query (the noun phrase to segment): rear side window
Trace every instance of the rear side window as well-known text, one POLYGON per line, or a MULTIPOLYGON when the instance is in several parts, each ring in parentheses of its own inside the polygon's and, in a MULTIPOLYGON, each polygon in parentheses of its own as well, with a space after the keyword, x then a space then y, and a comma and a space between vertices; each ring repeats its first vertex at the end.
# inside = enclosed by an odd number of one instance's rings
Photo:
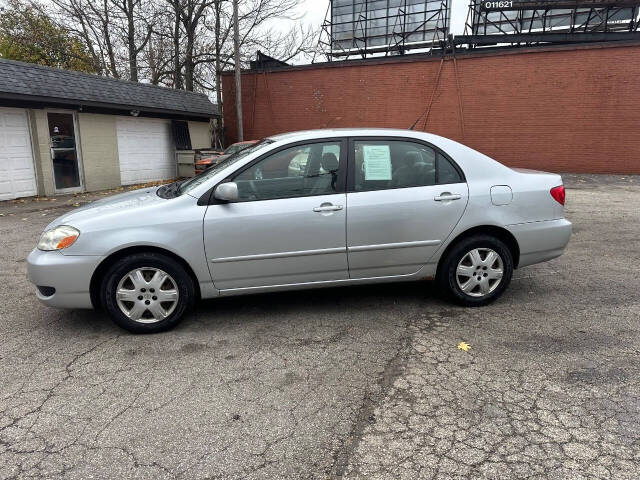
POLYGON ((448 159, 430 147, 422 144, 407 141, 381 140, 361 141, 354 141, 354 183, 355 191, 364 191, 427 186, 446 183, 458 183, 463 181, 459 172, 448 159))
POLYGON ((462 177, 458 169, 454 167, 450 160, 443 156, 442 154, 438 153, 437 172, 437 184, 447 184, 462 183, 463 181, 462 177))

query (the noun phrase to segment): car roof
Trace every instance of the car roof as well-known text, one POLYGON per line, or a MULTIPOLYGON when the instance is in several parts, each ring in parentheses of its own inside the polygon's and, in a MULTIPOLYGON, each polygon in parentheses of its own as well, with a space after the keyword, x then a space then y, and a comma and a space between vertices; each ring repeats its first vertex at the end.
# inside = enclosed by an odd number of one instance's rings
POLYGON ((284 143, 326 138, 347 137, 393 137, 415 139, 425 141, 440 149, 455 160, 462 168, 465 173, 473 171, 481 175, 487 168, 495 168, 502 169, 507 168, 487 156, 451 139, 430 133, 415 130, 384 128, 336 128, 330 129, 305 130, 274 135, 267 138, 275 142, 284 143))
POLYGON ((380 128, 336 128, 332 129, 321 129, 297 131, 278 134, 267 137, 269 139, 275 141, 292 141, 323 138, 356 136, 404 137, 402 138, 420 138, 439 146, 445 143, 451 142, 451 140, 430 133, 406 129, 380 128))
POLYGON ((350 136, 361 135, 402 135, 412 131, 410 130, 383 128, 335 128, 331 129, 316 129, 304 130, 282 133, 267 137, 275 141, 288 140, 299 137, 307 138, 312 137, 350 136))
MULTIPOLYGON (((269 141, 265 151, 261 150, 251 153, 237 165, 228 168, 237 169, 254 160, 259 156, 281 147, 285 147, 290 143, 301 141, 329 138, 352 137, 393 137, 422 140, 438 148, 455 161, 462 169, 468 181, 482 181, 482 179, 493 182, 497 176, 506 178, 514 171, 487 156, 451 139, 426 132, 404 129, 368 128, 337 128, 331 129, 306 130, 279 134, 266 137, 269 141)), ((218 177, 214 177, 210 183, 204 184, 194 191, 193 195, 199 197, 214 183, 223 179, 229 172, 222 169, 218 177)))

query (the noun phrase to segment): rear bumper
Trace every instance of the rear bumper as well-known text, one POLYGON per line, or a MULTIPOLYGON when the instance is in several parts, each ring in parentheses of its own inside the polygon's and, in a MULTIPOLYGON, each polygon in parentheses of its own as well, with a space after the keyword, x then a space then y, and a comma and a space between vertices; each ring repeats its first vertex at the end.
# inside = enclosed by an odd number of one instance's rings
POLYGON ((28 278, 34 285, 44 287, 51 287, 56 290, 52 295, 46 296, 36 288, 36 297, 43 303, 50 306, 65 308, 92 308, 90 293, 90 281, 93 273, 104 256, 82 256, 64 255, 57 251, 51 251, 47 252, 34 249, 29 255, 27 259, 28 278))
POLYGON ((572 223, 565 219, 554 220, 507 225, 506 228, 513 234, 517 241, 520 249, 520 258, 518 266, 521 267, 550 260, 559 256, 563 253, 569 241, 572 231, 572 223))

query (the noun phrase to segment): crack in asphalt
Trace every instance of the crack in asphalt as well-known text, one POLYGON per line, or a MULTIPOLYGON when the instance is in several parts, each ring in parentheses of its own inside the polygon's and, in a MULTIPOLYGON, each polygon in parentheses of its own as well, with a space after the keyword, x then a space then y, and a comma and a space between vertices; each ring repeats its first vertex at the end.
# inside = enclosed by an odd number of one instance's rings
POLYGON ((400 341, 397 350, 384 367, 383 371, 364 395, 351 430, 339 449, 333 453, 334 461, 331 474, 333 478, 343 478, 353 454, 358 448, 368 425, 376 421, 374 413, 376 409, 385 397, 396 380, 403 374, 408 358, 412 337, 408 329, 411 320, 407 319, 404 329, 406 333, 400 341))
POLYGON ((640 233, 640 191, 626 183, 588 181, 588 188, 568 190, 567 211, 576 228, 566 256, 516 272, 512 284, 502 300, 482 309, 459 309, 434 297, 430 284, 384 285, 227 298, 203 303, 176 329, 163 335, 133 336, 118 330, 102 313, 50 309, 38 304, 25 277, 25 255, 50 217, 26 212, 3 218, 0 263, 0 325, 0 479, 44 478, 265 479, 577 479, 638 480, 640 469, 640 305, 637 294, 640 284, 628 259, 640 233), (468 353, 456 348, 461 340, 472 345, 468 353), (617 201, 614 215, 607 205, 617 201))
POLYGON ((367 426, 342 478, 535 478, 637 479, 640 456, 640 432, 624 430, 625 418, 637 423, 640 413, 638 401, 639 381, 627 380, 613 385, 607 381, 607 388, 581 381, 560 385, 544 371, 532 372, 519 369, 516 361, 497 365, 484 363, 479 352, 468 354, 455 349, 456 334, 449 323, 439 323, 435 315, 432 321, 418 326, 412 346, 413 353, 405 367, 405 375, 397 378, 385 399, 376 407, 376 423, 367 426))

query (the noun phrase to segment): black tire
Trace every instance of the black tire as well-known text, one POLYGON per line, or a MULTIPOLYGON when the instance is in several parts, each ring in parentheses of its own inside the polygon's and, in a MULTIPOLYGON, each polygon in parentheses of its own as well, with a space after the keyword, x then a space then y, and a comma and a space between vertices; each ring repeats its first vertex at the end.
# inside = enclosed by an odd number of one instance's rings
MULTIPOLYGON (((102 305, 113 321, 121 327, 133 333, 155 333, 169 330, 181 321, 186 312, 192 308, 195 302, 196 292, 193 279, 179 262, 165 255, 150 252, 133 254, 119 260, 110 267, 105 274, 100 290, 102 305), (130 318, 119 307, 116 297, 116 292, 119 284, 133 269, 158 269, 169 275, 178 293, 178 298, 174 307, 169 300, 168 304, 173 306, 172 312, 164 318, 153 323, 140 323, 145 320, 137 321, 130 318)), ((144 313, 151 316, 150 310, 144 313)), ((150 297, 149 302, 154 301, 151 299, 157 297, 150 297)), ((151 295, 145 292, 144 295, 151 295)))
MULTIPOLYGON (((487 235, 476 235, 463 239, 453 246, 442 261, 437 274, 437 281, 441 289, 450 299, 462 306, 475 307, 486 305, 497 299, 505 290, 510 282, 513 272, 513 258, 510 250, 500 239, 487 235), (473 277, 485 281, 483 276, 487 269, 482 267, 477 270, 479 276, 475 277, 475 272, 471 277, 463 276, 458 277, 457 268, 462 259, 475 249, 479 249, 486 254, 485 249, 493 250, 500 257, 503 272, 502 277, 495 287, 489 286, 494 289, 483 295, 479 286, 471 293, 465 293, 459 284, 458 279, 462 282, 467 278, 473 281, 473 277)), ((495 282, 495 280, 487 279, 486 282, 495 282)), ((477 267, 471 266, 473 272, 477 267)))

